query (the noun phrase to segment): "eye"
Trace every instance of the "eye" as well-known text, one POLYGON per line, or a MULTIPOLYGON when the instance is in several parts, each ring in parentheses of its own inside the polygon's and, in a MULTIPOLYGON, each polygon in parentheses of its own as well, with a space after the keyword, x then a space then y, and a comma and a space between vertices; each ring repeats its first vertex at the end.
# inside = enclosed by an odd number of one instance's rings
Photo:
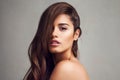
POLYGON ((59 30, 62 31, 64 31, 68 29, 64 26, 59 26, 59 30))

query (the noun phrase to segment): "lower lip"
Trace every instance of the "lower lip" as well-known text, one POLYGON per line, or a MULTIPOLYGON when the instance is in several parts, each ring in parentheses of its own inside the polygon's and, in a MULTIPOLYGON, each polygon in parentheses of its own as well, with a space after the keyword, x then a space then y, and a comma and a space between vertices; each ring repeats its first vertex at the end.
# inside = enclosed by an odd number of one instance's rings
POLYGON ((50 44, 50 46, 55 47, 56 47, 60 44, 58 43, 52 43, 54 44, 50 44))

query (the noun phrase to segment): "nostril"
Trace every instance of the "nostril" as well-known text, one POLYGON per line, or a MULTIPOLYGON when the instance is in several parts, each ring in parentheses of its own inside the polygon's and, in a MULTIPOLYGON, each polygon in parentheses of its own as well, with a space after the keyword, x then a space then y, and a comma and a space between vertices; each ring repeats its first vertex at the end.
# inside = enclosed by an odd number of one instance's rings
POLYGON ((52 37, 55 38, 53 37, 57 37, 57 31, 54 30, 52 33, 52 37))

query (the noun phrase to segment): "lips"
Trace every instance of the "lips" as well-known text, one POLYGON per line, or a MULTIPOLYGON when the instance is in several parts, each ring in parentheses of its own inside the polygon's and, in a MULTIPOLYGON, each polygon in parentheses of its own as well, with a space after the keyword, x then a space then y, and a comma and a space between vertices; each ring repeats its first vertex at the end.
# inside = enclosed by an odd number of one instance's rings
POLYGON ((55 40, 51 40, 50 42, 50 46, 57 46, 61 43, 59 41, 55 40))

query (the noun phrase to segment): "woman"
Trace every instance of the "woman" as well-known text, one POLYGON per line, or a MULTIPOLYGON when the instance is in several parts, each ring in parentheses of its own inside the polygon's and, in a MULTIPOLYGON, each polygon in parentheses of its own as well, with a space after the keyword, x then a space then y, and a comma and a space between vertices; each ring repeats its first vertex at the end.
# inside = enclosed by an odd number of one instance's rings
POLYGON ((39 24, 38 29, 34 38, 30 45, 29 50, 29 56, 31 64, 31 66, 26 75, 24 79, 27 80, 89 80, 86 72, 84 68, 79 62, 77 58, 78 45, 77 44, 78 38, 81 34, 80 21, 79 17, 75 9, 69 4, 65 2, 58 2, 48 7, 44 12, 41 17, 39 24))

